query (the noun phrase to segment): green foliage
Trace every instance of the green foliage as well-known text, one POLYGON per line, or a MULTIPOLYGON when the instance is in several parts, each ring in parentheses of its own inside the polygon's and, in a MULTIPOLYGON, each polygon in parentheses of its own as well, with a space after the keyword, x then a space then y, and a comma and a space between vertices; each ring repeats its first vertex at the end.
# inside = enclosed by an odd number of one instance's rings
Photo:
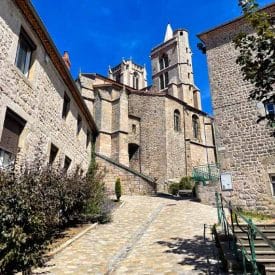
POLYGON ((65 174, 61 171, 48 167, 43 168, 38 163, 33 167, 25 167, 21 169, 20 173, 12 173, 0 171, 0 274, 10 274, 15 271, 25 271, 34 266, 41 266, 43 263, 43 257, 46 251, 47 246, 56 232, 68 225, 89 220, 93 221, 106 222, 110 221, 111 206, 110 201, 106 195, 102 176, 99 172, 94 157, 92 160, 86 177, 81 177, 77 171, 71 174, 65 174))
POLYGON ((115 183, 115 192, 117 200, 118 201, 120 201, 120 198, 122 194, 122 189, 121 185, 120 178, 117 178, 116 182, 115 183))
POLYGON ((92 145, 91 159, 86 178, 89 188, 89 198, 86 205, 85 212, 85 218, 94 221, 98 221, 102 223, 111 222, 111 203, 109 199, 106 194, 105 185, 103 181, 103 172, 100 172, 97 165, 95 157, 95 149, 92 145))
POLYGON ((189 190, 193 189, 194 185, 194 182, 191 177, 182 177, 179 183, 179 190, 187 189, 189 190))
POLYGON ((175 182, 169 185, 168 190, 169 193, 173 195, 177 195, 180 189, 181 190, 191 190, 195 188, 195 184, 192 178, 193 177, 182 177, 180 181, 181 182, 175 182))
MULTIPOLYGON (((236 61, 241 66, 241 70, 243 74, 244 80, 249 81, 254 87, 250 92, 250 99, 256 100, 257 102, 261 102, 265 105, 269 103, 275 104, 275 94, 273 90, 275 81, 275 35, 274 28, 272 25, 272 16, 266 13, 258 11, 258 3, 254 0, 247 0, 245 1, 240 1, 245 18, 254 31, 254 34, 244 33, 240 33, 234 40, 235 48, 241 51, 236 61)), ((275 119, 273 114, 267 114, 259 119, 260 120, 266 119, 270 125, 274 124, 275 119)))
POLYGON ((173 182, 175 183, 170 184, 168 188, 168 192, 173 195, 177 195, 179 190, 179 183, 173 182))

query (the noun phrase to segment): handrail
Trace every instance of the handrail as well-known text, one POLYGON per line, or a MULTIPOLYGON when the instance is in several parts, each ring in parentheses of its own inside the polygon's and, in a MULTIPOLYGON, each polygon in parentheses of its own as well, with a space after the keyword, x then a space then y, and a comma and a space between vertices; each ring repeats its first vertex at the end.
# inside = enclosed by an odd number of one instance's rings
MULTIPOLYGON (((247 224, 251 224, 251 225, 256 232, 268 243, 271 248, 275 251, 275 243, 274 243, 265 236, 263 232, 261 232, 259 228, 250 220, 252 219, 248 219, 244 216, 235 208, 229 203, 228 203, 226 199, 221 196, 221 198, 227 205, 229 210, 231 209, 232 211, 244 220, 247 224)), ((241 226, 237 225, 241 228, 239 229, 242 229, 241 226)))
POLYGON ((258 227, 252 222, 252 220, 247 218, 238 211, 240 210, 237 209, 220 194, 216 192, 216 200, 218 219, 220 225, 221 223, 225 234, 228 238, 229 248, 231 248, 231 244, 229 230, 231 230, 233 237, 233 250, 237 256, 239 250, 241 251, 242 256, 243 268, 244 274, 248 274, 246 272, 245 258, 251 263, 254 275, 260 274, 257 263, 254 240, 256 239, 256 234, 260 235, 265 242, 275 251, 275 243, 268 239, 263 232, 262 233, 258 227), (249 243, 249 247, 251 254, 248 253, 242 242, 238 240, 239 245, 241 246, 238 251, 237 246, 237 239, 235 233, 234 226, 238 226, 242 232, 246 233, 248 238, 249 243), (225 206, 230 211, 231 223, 227 220, 224 209, 225 206), (246 224, 246 231, 239 223, 238 218, 241 218, 246 224), (235 224, 233 216, 234 214, 235 220, 235 224))

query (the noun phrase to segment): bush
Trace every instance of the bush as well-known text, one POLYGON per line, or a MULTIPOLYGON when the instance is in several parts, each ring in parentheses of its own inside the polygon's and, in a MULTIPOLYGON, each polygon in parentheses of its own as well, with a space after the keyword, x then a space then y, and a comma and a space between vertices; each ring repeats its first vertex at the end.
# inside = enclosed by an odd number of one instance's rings
POLYGON ((115 183, 115 192, 117 200, 118 201, 120 201, 120 198, 122 194, 122 190, 121 185, 120 178, 117 178, 116 182, 115 183))
POLYGON ((168 192, 173 195, 177 195, 179 190, 179 183, 174 183, 170 184, 168 188, 168 192))
POLYGON ((195 185, 194 182, 191 177, 182 177, 179 183, 179 190, 183 190, 185 189, 189 190, 193 189, 194 185, 195 185))
POLYGON ((111 202, 106 193, 105 186, 103 180, 103 173, 99 171, 95 158, 94 146, 92 149, 90 165, 89 166, 86 178, 89 188, 89 198, 85 207, 84 216, 86 220, 95 221, 102 223, 111 222, 111 202))
POLYGON ((47 167, 43 168, 38 164, 34 167, 25 167, 21 169, 20 173, 13 173, 0 171, 0 274, 11 274, 15 271, 19 272, 28 270, 33 266, 39 266, 43 265, 43 257, 47 248, 53 237, 60 229, 73 223, 79 223, 85 221, 91 221, 108 222, 111 218, 111 206, 105 192, 104 184, 101 175, 98 171, 93 154, 89 170, 86 177, 81 177, 77 171, 71 174, 66 174, 62 171, 47 167))

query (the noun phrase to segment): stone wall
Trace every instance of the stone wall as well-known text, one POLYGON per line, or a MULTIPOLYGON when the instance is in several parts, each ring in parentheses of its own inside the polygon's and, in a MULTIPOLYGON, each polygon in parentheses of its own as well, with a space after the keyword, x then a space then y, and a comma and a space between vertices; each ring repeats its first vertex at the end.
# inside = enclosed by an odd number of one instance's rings
POLYGON ((141 172, 153 178, 156 177, 158 183, 162 182, 163 183, 166 179, 167 162, 166 139, 166 129, 165 125, 166 121, 165 112, 165 97, 152 96, 148 95, 130 94, 129 97, 129 114, 136 117, 140 117, 140 139, 141 149, 140 153, 141 163, 141 172))
POLYGON ((60 162, 63 166, 65 156, 68 156, 72 161, 71 168, 78 166, 85 170, 88 164, 90 155, 90 145, 86 148, 86 137, 87 129, 92 132, 84 116, 69 90, 50 59, 46 60, 46 52, 40 41, 13 1, 7 0, 0 1, 0 136, 1 136, 7 107, 27 121, 20 138, 19 143, 20 152, 18 161, 30 162, 37 157, 41 158, 47 163, 49 159, 50 149, 52 143, 59 149, 56 161, 60 162), (22 26, 36 45, 36 49, 33 53, 30 72, 28 77, 22 74, 20 70, 14 65, 15 61, 20 31, 22 26), (62 119, 62 110, 64 93, 65 91, 71 100, 70 110, 66 119, 62 119), (79 113, 81 115, 83 124, 80 133, 77 135, 77 117, 79 113))
MULTIPOLYGON (((232 40, 239 31, 247 30, 247 28, 242 20, 237 20, 200 36, 206 44, 207 52, 207 57, 215 118, 217 150, 222 172, 231 172, 233 181, 233 191, 224 191, 223 194, 235 204, 247 209, 264 213, 275 213, 275 196, 272 196, 270 176, 275 174, 275 138, 271 136, 273 130, 266 126, 266 122, 257 123, 259 109, 254 101, 248 100, 249 92, 253 87, 248 83, 243 81, 242 74, 239 67, 235 62, 238 54, 234 47, 232 40)), ((275 4, 269 9, 275 11, 275 4)))
POLYGON ((117 178, 120 178, 122 187, 122 195, 131 195, 135 194, 144 195, 151 195, 155 193, 156 184, 153 180, 148 177, 141 174, 133 170, 128 167, 114 161, 104 156, 97 155, 96 160, 101 170, 104 171, 104 176, 103 180, 106 186, 107 190, 109 194, 114 194, 115 186, 115 182, 117 178))

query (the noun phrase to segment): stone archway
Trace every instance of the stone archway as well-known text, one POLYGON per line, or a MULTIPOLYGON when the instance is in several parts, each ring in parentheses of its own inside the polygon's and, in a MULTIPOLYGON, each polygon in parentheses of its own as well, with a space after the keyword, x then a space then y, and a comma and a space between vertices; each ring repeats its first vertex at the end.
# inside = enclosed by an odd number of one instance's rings
POLYGON ((140 172, 140 146, 137 144, 133 143, 129 143, 128 145, 129 163, 129 167, 135 170, 140 172))

